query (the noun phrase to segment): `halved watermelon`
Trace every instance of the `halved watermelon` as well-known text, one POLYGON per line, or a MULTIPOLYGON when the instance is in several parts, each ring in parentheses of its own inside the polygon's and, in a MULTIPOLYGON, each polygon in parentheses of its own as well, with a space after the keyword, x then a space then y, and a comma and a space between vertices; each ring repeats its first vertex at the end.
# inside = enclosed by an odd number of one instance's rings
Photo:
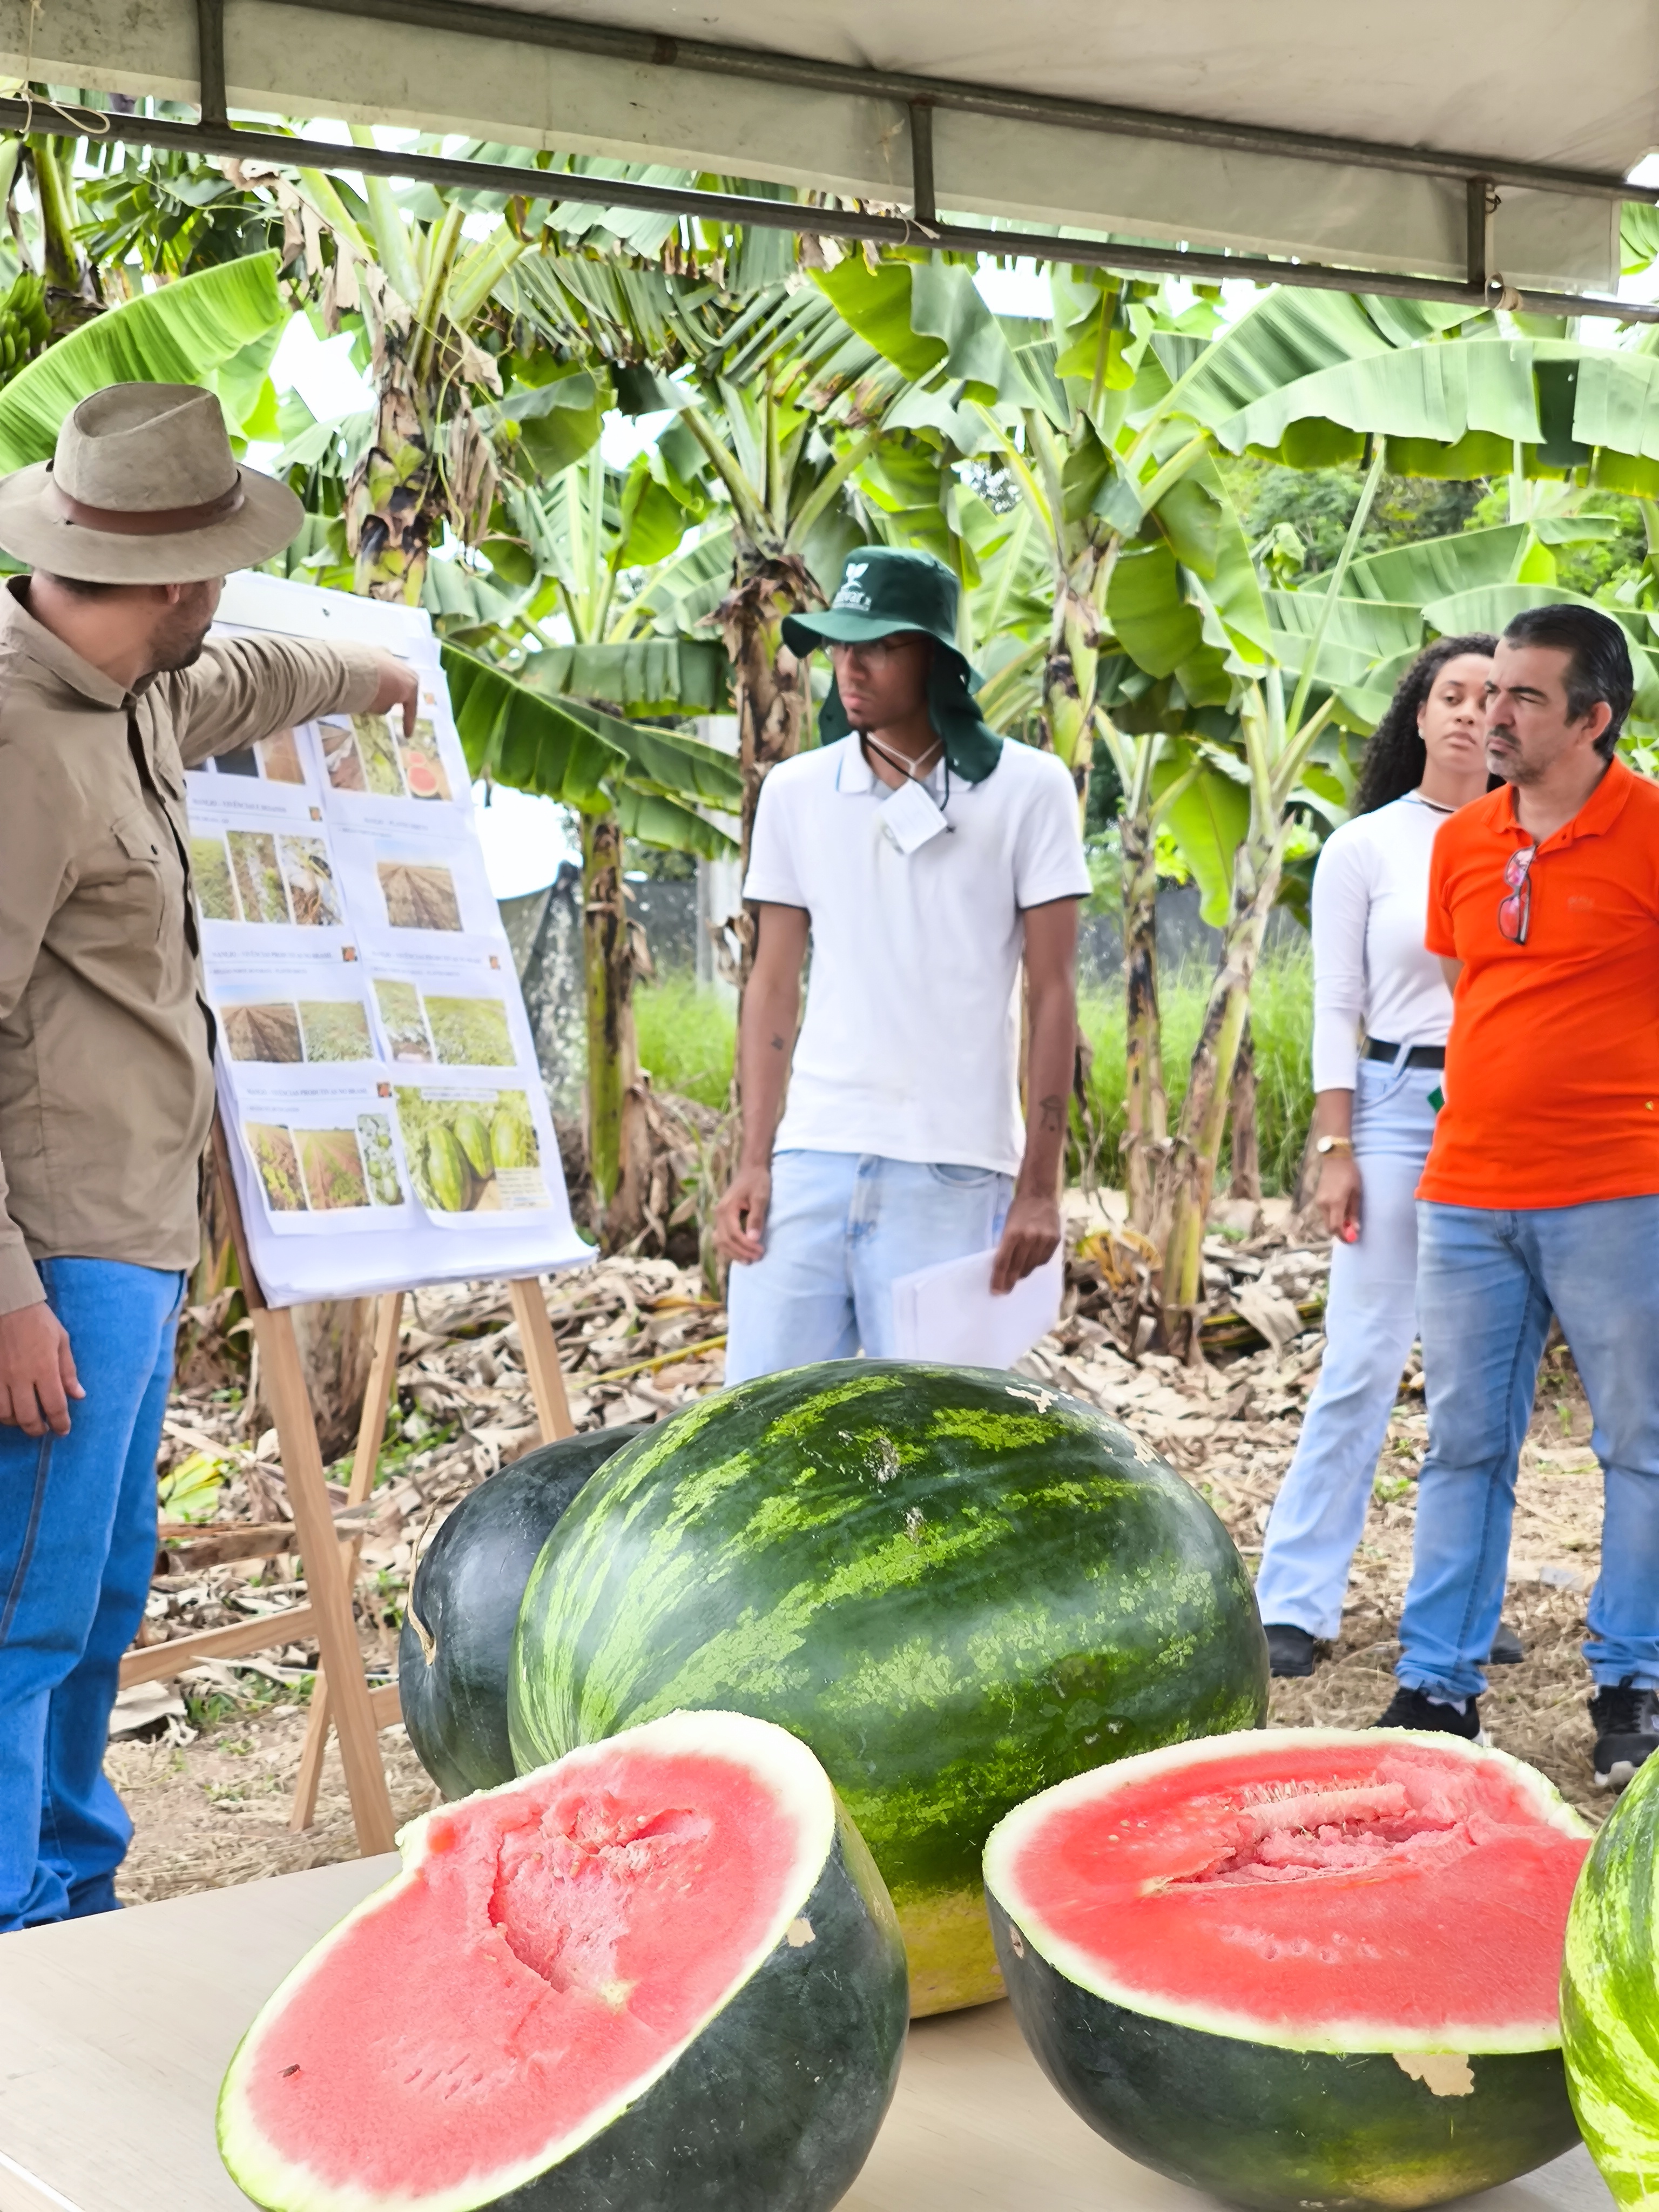
POLYGON ((1590 1831, 1542 1777, 1507 1755, 1446 1737, 1395 1731, 1282 1730, 1220 1736, 1139 1755, 1064 1782, 1014 1810, 989 1837, 984 1873, 1000 1960, 1024 2034, 1055 2086, 1096 2130, 1142 2163, 1242 2203, 1270 2208, 1423 2206, 1493 2185, 1555 2156, 1577 2139, 1564 2081, 1556 2000, 1567 1910, 1590 1831))
POLYGON ((510 2198, 516 2212, 544 2206, 563 2212, 825 2212, 847 2191, 868 2152, 895 2086, 908 2009, 902 1946, 882 1881, 813 1754, 780 1728, 740 1716, 678 1713, 587 1748, 505 1787, 430 1814, 404 1833, 404 1870, 332 1931, 267 2002, 233 2059, 220 2096, 220 2149, 239 2186, 272 2212, 465 2212, 510 2198))

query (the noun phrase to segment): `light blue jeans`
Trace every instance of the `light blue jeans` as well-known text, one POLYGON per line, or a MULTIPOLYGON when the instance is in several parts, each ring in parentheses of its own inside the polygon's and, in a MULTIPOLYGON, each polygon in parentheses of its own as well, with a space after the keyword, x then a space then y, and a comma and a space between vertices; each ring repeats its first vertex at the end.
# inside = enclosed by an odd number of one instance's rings
POLYGON ((64 1258, 40 1263, 50 1307, 68 1331, 85 1398, 70 1403, 69 1436, 30 1438, 15 1425, 0 1426, 0 1932, 115 1908, 113 1878, 131 1837, 131 1823, 102 1769, 109 1719, 117 1691, 119 1663, 141 1621, 156 1556, 156 1459, 185 1279, 179 1273, 94 1259, 64 1258))
POLYGON ((1436 1071, 1362 1060, 1357 1071, 1352 1137, 1362 1182, 1359 1238, 1333 1245, 1325 1324, 1327 1349, 1293 1459, 1271 1511, 1255 1588, 1263 1623, 1293 1625, 1322 1639, 1337 1636, 1352 1559, 1363 1532, 1378 1456, 1417 1326, 1418 1236, 1415 1190, 1432 1138, 1436 1115, 1428 1097, 1442 1080, 1436 1071))
POLYGON ((1605 1488, 1601 1573, 1588 1605, 1587 1664, 1596 1684, 1659 1687, 1659 1195, 1648 1195, 1556 1208, 1504 1211, 1420 1202, 1419 1298, 1431 1444, 1419 1481, 1413 1571, 1401 1621, 1400 1680, 1408 1686, 1459 1699, 1478 1694, 1503 1598, 1519 1453, 1531 1413, 1536 1376, 1552 1310, 1559 1320, 1589 1401, 1605 1488))
POLYGON ((988 1249, 999 1240, 1012 1194, 1012 1178, 987 1168, 899 1162, 874 1155, 787 1149, 775 1154, 763 1258, 730 1270, 726 1378, 728 1384, 812 1363, 853 1357, 860 1348, 870 1358, 895 1354, 892 1283, 906 1273, 988 1249))

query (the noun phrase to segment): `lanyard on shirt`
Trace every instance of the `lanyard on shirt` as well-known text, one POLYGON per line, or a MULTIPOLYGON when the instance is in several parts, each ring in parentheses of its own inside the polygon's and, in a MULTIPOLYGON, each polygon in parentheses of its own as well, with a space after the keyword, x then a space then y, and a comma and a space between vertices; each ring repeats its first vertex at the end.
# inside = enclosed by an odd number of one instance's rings
MULTIPOLYGON (((905 779, 880 809, 879 820, 882 832, 901 854, 907 857, 940 833, 951 829, 940 804, 934 801, 916 770, 908 763, 893 755, 866 733, 860 733, 863 740, 890 765, 900 770, 905 779)), ((949 805, 950 765, 945 758, 944 805, 949 805)))

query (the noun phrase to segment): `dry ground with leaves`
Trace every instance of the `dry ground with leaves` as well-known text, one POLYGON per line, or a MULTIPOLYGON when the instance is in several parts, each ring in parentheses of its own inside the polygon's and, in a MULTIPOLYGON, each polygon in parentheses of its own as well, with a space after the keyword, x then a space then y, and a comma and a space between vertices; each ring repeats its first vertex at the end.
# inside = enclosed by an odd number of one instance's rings
MULTIPOLYGON (((1025 1362, 1030 1372, 1103 1407, 1144 1435, 1213 1504, 1252 1565, 1320 1365, 1324 1253, 1278 1221, 1253 1239, 1214 1236, 1206 1245, 1211 1353, 1195 1370, 1151 1352, 1128 1356, 1138 1329, 1120 1291, 1086 1263, 1108 1225, 1097 1218, 1073 1279, 1069 1316, 1025 1362)), ((293 1644, 247 1661, 206 1662, 183 1676, 169 1710, 110 1746, 109 1769, 137 1824, 122 1893, 136 1902, 292 1870, 348 1856, 356 1847, 338 1759, 331 1749, 314 1824, 296 1834, 289 1821, 314 1650, 293 1644)), ((498 1285, 422 1292, 407 1305, 396 1413, 364 1540, 357 1605, 366 1661, 380 1680, 395 1670, 397 1628, 413 1561, 447 1509, 534 1440, 533 1416, 515 1328, 498 1285)), ((1506 1613, 1528 1650, 1522 1666, 1496 1669, 1483 1712, 1495 1742, 1538 1765, 1592 1818, 1608 1809, 1591 1784, 1581 1643, 1586 1593, 1595 1571, 1601 1497, 1583 1399, 1564 1346, 1548 1354, 1523 1463, 1506 1613)), ((549 1295, 579 1428, 657 1418, 720 1385, 724 1316, 689 1272, 664 1261, 608 1260, 557 1282, 549 1295)), ((168 1418, 163 1471, 206 1483, 200 1534, 170 1547, 153 1593, 143 1640, 151 1643, 289 1605, 304 1593, 296 1559, 199 1564, 236 1524, 286 1517, 271 1433, 251 1435, 246 1401, 204 1387, 177 1393, 168 1418)), ((1395 1625, 1410 1561, 1414 1477, 1426 1440, 1419 1372, 1407 1374, 1379 1468, 1374 1506, 1335 1651, 1310 1680, 1273 1685, 1273 1721, 1364 1726, 1391 1695, 1395 1625)), ((382 1736, 396 1815, 412 1818, 435 1798, 400 1729, 382 1736)))

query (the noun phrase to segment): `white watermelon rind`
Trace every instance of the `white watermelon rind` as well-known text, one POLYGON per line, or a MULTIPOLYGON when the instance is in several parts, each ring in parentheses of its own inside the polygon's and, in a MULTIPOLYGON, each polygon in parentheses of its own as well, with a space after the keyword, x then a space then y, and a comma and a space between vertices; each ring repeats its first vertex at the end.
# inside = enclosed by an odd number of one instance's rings
POLYGON ((404 1868, 395 1877, 355 1907, 295 1967, 264 2005, 232 2057, 218 2100, 217 2127, 220 2154, 232 2177, 257 2205, 283 2207, 283 2212, 471 2212, 532 2181, 604 2131, 669 2072, 782 1942, 814 1887, 836 1841, 836 1801, 827 1775, 809 1748, 782 1728, 742 1715, 702 1711, 673 1713, 586 1747, 495 1790, 447 1804, 410 1823, 398 1837, 404 1868), (775 1914, 730 1979, 723 1995, 649 2070, 562 2137, 550 2139, 531 2158, 504 2166, 452 2188, 397 2193, 337 2185, 274 2150, 248 2106, 246 2084, 265 2031, 354 1928, 421 1879, 433 1821, 449 1820, 477 1796, 509 1794, 557 1769, 565 1774, 602 1764, 621 1745, 650 1747, 674 1755, 708 1755, 745 1765, 796 1816, 797 1853, 775 1914))
MULTIPOLYGON (((1237 1763, 1258 1747, 1263 1753, 1353 1752, 1355 1732, 1325 1729, 1285 1729, 1231 1734, 1163 1747, 1086 1771, 1024 1802, 992 1830, 984 1852, 984 1885, 1026 1942, 1073 1984, 1118 2007, 1170 2024, 1280 2049, 1356 2055, 1367 2052, 1506 2054, 1559 2047, 1559 2018, 1520 2020, 1508 2029, 1449 2021, 1431 2030, 1419 2025, 1334 2019, 1289 2028, 1232 2005, 1183 2002, 1112 1974, 1097 1960, 1048 1927, 1040 1906, 1023 1891, 1013 1869, 1031 1832, 1059 1810, 1109 1798, 1124 1787, 1172 1770, 1197 1774, 1206 1764, 1237 1763)), ((1475 1766, 1500 1767, 1530 1802, 1543 1823, 1577 1839, 1595 1832, 1541 1773, 1507 1753, 1436 1734, 1431 1748, 1475 1766)), ((1426 1741, 1421 1731, 1370 1729, 1363 1740, 1381 1748, 1391 1741, 1421 1751, 1426 1741)))

